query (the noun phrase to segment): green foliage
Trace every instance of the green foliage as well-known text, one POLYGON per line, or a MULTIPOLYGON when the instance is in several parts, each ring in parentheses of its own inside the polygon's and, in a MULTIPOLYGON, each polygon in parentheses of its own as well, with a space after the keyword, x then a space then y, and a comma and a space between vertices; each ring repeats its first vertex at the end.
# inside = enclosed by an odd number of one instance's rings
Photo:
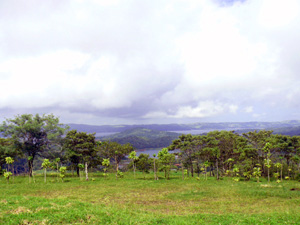
POLYGON ((42 167, 45 169, 50 167, 51 165, 51 161, 50 163, 49 159, 44 159, 43 164, 42 162, 42 167))
POLYGON ((169 179, 170 174, 170 170, 171 166, 175 160, 175 155, 170 153, 169 152, 167 148, 163 148, 162 150, 158 152, 158 156, 160 164, 162 165, 162 169, 165 173, 165 178, 169 179))
POLYGON ((9 137, 14 146, 17 151, 21 152, 31 158, 28 161, 30 177, 32 173, 33 162, 36 156, 51 150, 56 146, 61 143, 62 137, 67 127, 65 127, 59 123, 59 119, 51 115, 53 114, 40 116, 38 113, 34 116, 30 114, 22 114, 24 115, 17 116, 13 119, 9 119, 5 120, 0 128, 0 130, 5 137, 9 137))
POLYGON ((149 173, 149 171, 152 166, 152 161, 148 154, 142 154, 144 153, 140 154, 138 158, 136 163, 137 169, 143 172, 144 178, 145 180, 145 173, 149 173))
POLYGON ((119 178, 123 178, 124 176, 123 171, 122 173, 119 169, 117 172, 117 177, 119 178))
POLYGON ((254 166, 252 175, 257 178, 257 182, 259 182, 259 177, 261 176, 261 172, 262 172, 260 167, 255 167, 254 166))
POLYGON ((64 181, 65 175, 67 168, 62 166, 62 168, 61 166, 59 170, 60 172, 60 177, 63 183, 64 181))
POLYGON ((6 164, 13 164, 14 163, 14 159, 10 157, 7 157, 5 158, 6 164))
POLYGON ((102 164, 104 167, 103 171, 104 170, 103 176, 105 177, 108 176, 107 172, 108 168, 110 165, 110 160, 108 159, 103 159, 102 164))
POLYGON ((3 174, 7 181, 8 182, 9 182, 9 178, 13 175, 12 174, 11 172, 4 172, 4 174, 3 174))
POLYGON ((122 159, 131 152, 132 152, 134 148, 133 148, 131 144, 127 143, 129 144, 122 145, 115 142, 102 142, 102 143, 98 148, 100 155, 101 153, 102 158, 106 158, 113 159, 115 163, 116 173, 116 178, 118 178, 119 165, 122 159))

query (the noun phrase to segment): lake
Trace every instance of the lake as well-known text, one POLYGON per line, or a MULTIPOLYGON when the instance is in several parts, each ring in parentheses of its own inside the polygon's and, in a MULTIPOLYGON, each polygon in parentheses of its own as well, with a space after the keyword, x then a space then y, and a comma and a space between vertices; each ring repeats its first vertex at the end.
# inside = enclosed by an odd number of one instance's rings
MULTIPOLYGON (((163 148, 153 148, 151 149, 140 149, 136 150, 136 155, 138 156, 143 153, 144 154, 149 154, 150 157, 153 158, 153 154, 156 154, 157 156, 158 152, 163 148)), ((170 151, 170 153, 175 153, 180 151, 178 150, 173 150, 175 151, 170 151)))

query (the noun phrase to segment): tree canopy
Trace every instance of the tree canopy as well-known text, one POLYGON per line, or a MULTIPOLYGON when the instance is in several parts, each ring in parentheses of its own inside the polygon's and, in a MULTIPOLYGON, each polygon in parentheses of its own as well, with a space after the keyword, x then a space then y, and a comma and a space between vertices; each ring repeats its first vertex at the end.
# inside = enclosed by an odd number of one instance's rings
POLYGON ((0 128, 0 130, 5 137, 9 137, 12 142, 15 149, 20 152, 26 155, 28 159, 28 164, 31 177, 32 173, 33 162, 36 156, 42 156, 42 152, 48 151, 55 147, 56 145, 61 144, 62 137, 65 132, 67 127, 59 123, 59 119, 52 114, 48 115, 41 115, 37 114, 34 116, 31 114, 25 114, 14 117, 14 119, 9 119, 5 120, 0 128))

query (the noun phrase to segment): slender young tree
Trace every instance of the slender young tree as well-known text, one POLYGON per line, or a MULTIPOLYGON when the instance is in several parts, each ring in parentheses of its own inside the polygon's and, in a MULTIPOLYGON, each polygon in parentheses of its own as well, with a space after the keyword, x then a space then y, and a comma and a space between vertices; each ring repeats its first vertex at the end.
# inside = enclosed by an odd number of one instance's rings
POLYGON ((158 152, 158 157, 163 169, 165 174, 165 178, 168 179, 170 178, 170 172, 171 166, 175 160, 175 155, 170 153, 169 152, 167 148, 163 148, 162 150, 158 152))
POLYGON ((14 159, 10 157, 6 157, 5 160, 8 167, 6 172, 11 172, 11 176, 14 177, 13 175, 14 173, 12 168, 13 168, 14 159))
POLYGON ((59 174, 59 162, 61 161, 60 158, 56 158, 54 162, 55 162, 56 169, 57 175, 57 180, 58 182, 59 174))
POLYGON ((133 168, 134 176, 135 179, 135 175, 136 173, 135 174, 136 170, 136 163, 138 159, 137 155, 136 157, 136 153, 137 152, 134 151, 130 152, 129 157, 131 160, 133 164, 133 168))
POLYGON ((271 156, 270 150, 272 146, 269 142, 265 144, 264 148, 264 152, 267 153, 266 156, 265 160, 264 160, 265 162, 264 163, 267 168, 268 180, 269 183, 270 181, 270 172, 271 164, 272 162, 270 158, 271 156))
POLYGON ((104 175, 103 173, 104 177, 107 177, 107 173, 109 165, 110 167, 110 162, 109 158, 107 159, 103 159, 102 164, 104 167, 103 171, 104 169, 104 175))
POLYGON ((44 183, 48 182, 47 181, 46 177, 47 173, 47 168, 51 167, 51 161, 50 163, 49 159, 44 159, 43 163, 42 164, 42 168, 44 168, 44 183))
POLYGON ((157 171, 156 158, 156 154, 153 154, 153 165, 154 169, 153 167, 154 173, 154 180, 158 180, 159 179, 157 175, 157 171))
POLYGON ((83 164, 79 163, 77 166, 79 170, 79 174, 80 182, 82 179, 82 171, 84 170, 85 166, 83 164))

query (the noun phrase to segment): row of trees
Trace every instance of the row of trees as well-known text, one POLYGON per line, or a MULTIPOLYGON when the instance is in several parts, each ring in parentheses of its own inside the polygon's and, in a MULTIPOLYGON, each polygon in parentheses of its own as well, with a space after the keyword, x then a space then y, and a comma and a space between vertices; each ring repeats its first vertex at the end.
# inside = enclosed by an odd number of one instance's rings
POLYGON ((77 171, 79 177, 79 171, 82 166, 85 168, 86 180, 88 180, 88 167, 95 167, 102 164, 103 159, 110 159, 114 161, 116 165, 116 171, 118 172, 120 161, 128 154, 133 151, 133 147, 129 144, 121 145, 114 142, 97 142, 94 134, 88 134, 84 132, 78 132, 75 130, 68 131, 68 127, 59 123, 59 119, 52 115, 37 115, 25 114, 11 119, 6 119, 0 128, 0 131, 5 138, 0 138, 0 165, 1 169, 7 162, 7 157, 14 159, 27 158, 28 173, 31 178, 33 175, 33 166, 35 158, 45 158, 42 167, 46 171, 47 168, 55 168, 59 171, 58 164, 64 164, 77 171))
POLYGON ((169 150, 180 149, 179 158, 183 168, 184 166, 193 177, 196 171, 199 175, 200 171, 205 173, 209 172, 218 179, 222 176, 230 176, 245 177, 245 179, 249 179, 254 176, 255 177, 263 176, 267 177, 269 181, 271 176, 275 177, 280 182, 284 177, 287 179, 299 177, 300 167, 300 136, 273 135, 271 131, 262 130, 258 132, 256 131, 246 133, 239 135, 232 131, 216 131, 210 132, 205 135, 191 136, 193 135, 182 135, 169 146, 169 150))
MULTIPOLYGON (((68 131, 68 127, 59 123, 59 119, 51 115, 35 115, 25 114, 11 119, 6 119, 0 128, 1 133, 6 138, 0 138, 0 166, 8 165, 7 157, 17 160, 23 158, 27 160, 28 173, 31 178, 33 174, 33 163, 36 158, 45 158, 42 166, 45 170, 50 167, 52 160, 52 167, 59 172, 59 164, 67 166, 80 176, 80 168, 84 169, 88 181, 88 168, 97 167, 107 170, 111 163, 115 164, 116 177, 121 176, 119 169, 121 160, 129 155, 134 173, 136 169, 147 173, 151 168, 154 172, 154 178, 158 180, 157 171, 162 170, 168 179, 171 167, 182 169, 183 180, 185 175, 192 176, 202 173, 207 177, 208 173, 218 179, 223 176, 233 176, 237 180, 241 177, 247 178, 264 176, 269 178, 274 177, 278 180, 294 178, 298 176, 300 168, 300 140, 298 136, 273 135, 271 131, 248 132, 240 135, 230 131, 216 131, 210 132, 205 135, 182 135, 167 148, 162 149, 159 153, 152 158, 144 154, 137 157, 133 147, 129 144, 122 145, 115 142, 100 142, 95 139, 95 135, 74 130, 68 131), (168 152, 178 150, 173 155, 168 152)), ((63 171, 60 176, 65 176, 63 171)))

